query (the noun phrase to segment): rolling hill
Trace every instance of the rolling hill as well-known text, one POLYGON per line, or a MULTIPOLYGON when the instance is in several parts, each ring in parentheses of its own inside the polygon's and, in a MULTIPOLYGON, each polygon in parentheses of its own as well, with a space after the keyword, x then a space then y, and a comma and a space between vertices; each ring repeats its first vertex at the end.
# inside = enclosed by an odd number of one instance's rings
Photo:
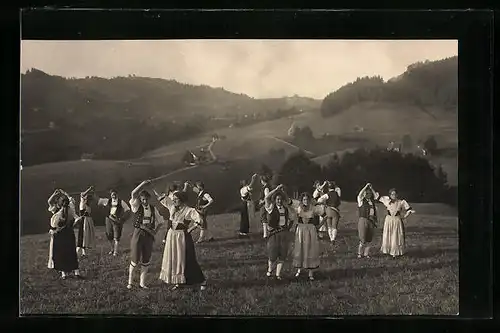
MULTIPOLYGON (((220 127, 215 130, 223 138, 215 145, 214 150, 221 160, 233 161, 228 171, 223 171, 219 165, 207 166, 187 170, 162 178, 156 185, 159 190, 163 190, 168 182, 179 180, 204 180, 217 199, 217 212, 230 211, 237 199, 238 180, 247 179, 264 162, 274 169, 278 169, 286 157, 300 148, 283 142, 292 123, 302 127, 308 126, 319 140, 326 134, 333 136, 335 140, 320 140, 304 148, 311 151, 316 162, 320 164, 327 163, 331 153, 353 150, 360 147, 360 142, 353 139, 364 139, 367 145, 386 146, 389 141, 399 141, 406 133, 412 136, 414 142, 425 139, 429 135, 435 135, 440 147, 457 149, 457 115, 440 106, 425 106, 425 111, 413 101, 407 102, 366 101, 355 103, 328 117, 319 112, 304 112, 269 120, 262 119, 258 122, 244 127, 220 127), (363 132, 356 132, 355 127, 363 127, 363 132)), ((126 159, 132 163, 107 160, 61 162, 24 167, 21 173, 21 223, 24 233, 45 232, 49 216, 45 201, 56 187, 61 187, 70 192, 78 192, 93 184, 103 196, 110 187, 117 188, 123 197, 128 197, 131 190, 142 180, 161 176, 183 167, 180 161, 186 150, 206 145, 213 131, 206 133, 192 133, 186 138, 164 144, 156 142, 157 146, 133 158, 126 159)), ((80 82, 98 82, 104 86, 117 82, 125 86, 144 81, 163 87, 178 86, 174 82, 140 78, 120 78, 101 81, 97 78, 89 79, 80 82)), ((457 154, 448 157, 430 158, 437 165, 441 165, 448 174, 448 182, 454 186, 457 181, 457 154)), ((298 105, 299 101, 314 104, 310 99, 295 98, 270 100, 275 103, 280 100, 298 105)), ((134 139, 135 130, 134 126, 127 129, 127 135, 121 139, 127 142, 134 139)), ((121 111, 116 100, 108 100, 109 105, 116 103, 114 111, 109 111, 110 117, 117 116, 121 111)), ((60 86, 74 80, 49 77, 60 86)), ((72 141, 64 136, 55 136, 52 143, 72 141)), ((208 87, 196 88, 186 86, 184 91, 207 91, 208 87)), ((115 87, 118 100, 125 97, 121 90, 115 87)), ((232 94, 230 98, 247 100, 245 96, 232 94)), ((47 74, 35 72, 28 74, 43 77, 47 74)), ((50 151, 43 143, 39 151, 50 151)), ((96 216, 98 224, 102 223, 103 216, 96 216)), ((231 94, 223 91, 216 91, 218 95, 231 94)), ((74 116, 65 115, 62 119, 66 121, 74 116)), ((58 106, 58 110, 65 114, 64 107, 58 106)), ((150 106, 145 113, 154 109, 150 106)), ((43 82, 47 79, 37 78, 43 82)), ((85 136, 85 131, 79 135, 85 136)))
POLYGON ((234 124, 242 126, 249 123, 273 119, 291 114, 319 109, 321 101, 297 96, 269 99, 257 99, 241 94, 232 93, 220 88, 183 84, 176 81, 131 76, 108 79, 93 77, 82 79, 66 78, 49 75, 36 69, 32 69, 21 75, 21 114, 23 163, 25 166, 43 163, 79 159, 82 154, 89 153, 100 159, 118 159, 138 157, 148 150, 176 141, 181 141, 203 132, 234 124), (41 150, 48 150, 47 154, 35 154, 41 150))

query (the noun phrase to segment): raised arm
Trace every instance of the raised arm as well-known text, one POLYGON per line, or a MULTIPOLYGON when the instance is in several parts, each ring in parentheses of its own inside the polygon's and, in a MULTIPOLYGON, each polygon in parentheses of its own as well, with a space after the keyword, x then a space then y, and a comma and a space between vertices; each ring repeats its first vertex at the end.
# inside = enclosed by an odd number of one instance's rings
POLYGON ((81 195, 82 197, 88 195, 88 193, 92 191, 93 189, 94 191, 94 187, 92 186, 91 185, 88 189, 81 193, 81 195))
POLYGON ((271 204, 272 204, 271 199, 273 195, 277 192, 282 190, 283 189, 283 185, 280 184, 274 189, 268 192, 265 195, 264 202, 265 200, 266 205, 271 204))
POLYGON ((47 200, 49 206, 51 206, 55 205, 55 200, 58 195, 61 194, 60 190, 58 189, 57 188, 49 198, 48 201, 47 200))
POLYGON ((361 205, 363 199, 367 190, 371 187, 371 184, 369 183, 367 183, 360 191, 358 194, 357 199, 359 205, 361 205))
POLYGON ((139 195, 139 194, 147 185, 151 184, 151 182, 150 180, 146 180, 142 182, 131 192, 131 198, 133 199, 137 199, 139 195))

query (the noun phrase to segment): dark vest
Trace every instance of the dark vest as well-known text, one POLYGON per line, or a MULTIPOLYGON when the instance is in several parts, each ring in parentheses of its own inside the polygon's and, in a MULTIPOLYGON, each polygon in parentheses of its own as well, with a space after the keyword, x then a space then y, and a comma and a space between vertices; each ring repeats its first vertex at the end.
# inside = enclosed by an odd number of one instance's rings
POLYGON ((207 204, 208 204, 208 202, 204 197, 204 196, 206 192, 204 191, 203 191, 198 195, 197 199, 196 206, 197 209, 201 209, 201 207, 207 204))
MULTIPOLYGON (((314 214, 312 218, 312 221, 310 222, 306 222, 311 224, 317 226, 319 225, 319 216, 315 214, 314 214)), ((298 223, 300 224, 304 223, 303 219, 300 215, 298 218, 298 223)))
MULTIPOLYGON (((280 219, 280 214, 279 210, 275 205, 272 211, 268 216, 268 222, 269 226, 275 229, 280 227, 279 223, 280 219)), ((286 223, 284 227, 288 227, 289 221, 290 223, 289 217, 289 213, 288 209, 285 207, 285 212, 284 214, 286 223)))
MULTIPOLYGON (((115 216, 119 218, 122 217, 123 213, 122 201, 119 197, 117 200, 116 211, 116 212, 115 216)), ((112 215, 111 214, 111 209, 114 207, 112 203, 112 199, 110 197, 106 206, 109 207, 108 216, 112 215)))
MULTIPOLYGON (((141 203, 139 207, 139 208, 135 214, 134 227, 137 228, 141 228, 139 227, 143 224, 144 212, 144 208, 141 203)), ((154 206, 150 204, 149 207, 151 211, 151 229, 154 229, 156 224, 155 217, 155 208, 154 206)))
POLYGON ((366 199, 363 199, 363 203, 361 207, 358 207, 358 211, 359 217, 368 218, 366 219, 370 218, 369 214, 370 210, 370 208, 373 208, 374 212, 374 213, 373 217, 376 218, 377 216, 377 211, 376 206, 374 200, 370 200, 373 204, 373 206, 370 205, 368 199, 364 198, 366 199))
POLYGON ((330 207, 338 208, 339 207, 341 202, 340 197, 336 191, 334 190, 330 190, 328 193, 328 198, 326 202, 326 205, 330 207))

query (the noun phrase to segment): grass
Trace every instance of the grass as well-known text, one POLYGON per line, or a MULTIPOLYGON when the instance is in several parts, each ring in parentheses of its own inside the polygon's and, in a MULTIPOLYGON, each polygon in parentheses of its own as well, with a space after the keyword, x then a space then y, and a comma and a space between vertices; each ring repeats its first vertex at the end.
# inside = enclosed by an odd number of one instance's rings
POLYGON ((322 242, 321 267, 316 280, 311 282, 305 278, 297 280, 288 260, 284 268, 285 279, 279 282, 268 279, 265 275, 267 264, 264 241, 255 229, 250 239, 240 240, 235 237, 238 226, 238 216, 230 214, 210 217, 209 223, 217 241, 196 246, 198 260, 209 282, 209 288, 203 292, 185 289, 172 292, 158 280, 163 251, 161 240, 163 232, 157 237, 150 276, 150 290, 126 290, 129 259, 129 241, 132 230, 130 224, 126 225, 123 235, 122 252, 118 257, 107 256, 108 247, 102 227, 97 227, 97 248, 86 258, 81 260, 80 266, 87 279, 83 281, 73 280, 62 281, 56 272, 47 268, 49 238, 47 234, 21 237, 20 262, 20 314, 133 314, 172 315, 357 315, 400 314, 430 314, 453 315, 458 314, 458 223, 455 210, 445 206, 434 204, 414 204, 417 214, 407 222, 407 255, 398 260, 393 260, 379 254, 382 222, 374 237, 371 259, 356 259, 357 236, 355 204, 345 202, 342 207, 342 218, 338 238, 340 243, 334 248, 322 242))

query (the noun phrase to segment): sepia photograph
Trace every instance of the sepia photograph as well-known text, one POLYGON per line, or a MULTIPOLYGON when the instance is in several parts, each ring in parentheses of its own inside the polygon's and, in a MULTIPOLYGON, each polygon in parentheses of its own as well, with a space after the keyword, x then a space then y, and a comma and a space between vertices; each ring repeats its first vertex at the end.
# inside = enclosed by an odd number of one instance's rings
POLYGON ((459 315, 458 147, 458 40, 224 39, 122 40, 22 40, 20 55, 20 315, 63 315, 260 316, 459 315))

